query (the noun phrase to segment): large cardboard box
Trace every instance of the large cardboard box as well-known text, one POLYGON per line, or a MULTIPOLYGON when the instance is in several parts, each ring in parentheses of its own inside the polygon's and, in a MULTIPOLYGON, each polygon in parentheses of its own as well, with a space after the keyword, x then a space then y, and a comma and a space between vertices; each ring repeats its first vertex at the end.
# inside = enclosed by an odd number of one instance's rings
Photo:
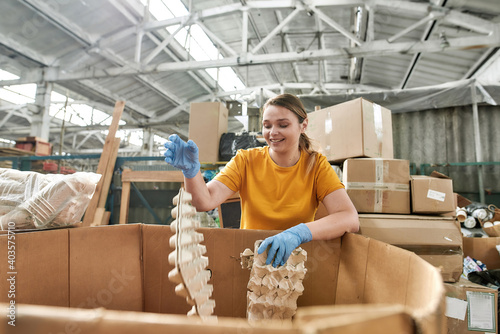
POLYGON ((500 245, 500 237, 477 238, 469 237, 463 237, 464 251, 464 256, 468 256, 475 259, 479 260, 485 264, 488 269, 500 269, 500 256, 499 252, 495 246, 500 245))
POLYGON ((346 188, 347 193, 359 213, 392 213, 411 214, 410 201, 410 184, 409 161, 397 159, 363 158, 345 160, 343 166, 343 182, 346 188))
POLYGON ((320 151, 325 155, 330 162, 337 163, 342 162, 348 158, 365 157, 393 159, 392 115, 390 110, 379 105, 362 98, 358 98, 353 100, 315 111, 308 114, 309 121, 307 129, 307 133, 319 146, 320 151))
POLYGON ((421 213, 430 214, 445 213, 455 211, 455 203, 452 180, 448 178, 440 178, 421 175, 411 175, 410 178, 412 213, 421 213))
POLYGON ((463 250, 462 235, 459 226, 454 218, 450 217, 413 215, 393 215, 359 214, 360 228, 359 234, 378 240, 406 249, 415 253, 428 262, 440 269, 443 281, 448 282, 454 282, 458 281, 463 270, 463 250))
MULTIPOLYGON (((17 263, 27 263, 38 255, 43 244, 48 255, 59 249, 52 242, 56 236, 66 235, 67 247, 61 250, 62 257, 44 271, 45 277, 41 281, 37 271, 42 265, 24 267, 18 274, 19 279, 23 276, 25 293, 16 297, 16 330, 20 333, 65 332, 70 328, 95 333, 133 333, 182 332, 270 333, 276 330, 299 333, 320 333, 329 327, 343 333, 367 333, 375 324, 383 334, 396 327, 406 333, 443 333, 446 329, 444 314, 444 290, 439 271, 412 253, 376 240, 354 234, 347 234, 340 239, 307 243, 303 245, 308 254, 307 271, 304 281, 305 292, 298 299, 299 308, 309 306, 320 307, 317 311, 306 311, 299 322, 285 323, 273 322, 251 326, 245 319, 247 286, 250 271, 241 267, 240 253, 246 248, 253 248, 254 242, 276 233, 276 231, 229 230, 223 229, 199 229, 204 235, 212 278, 209 282, 214 285, 215 315, 219 316, 218 322, 203 323, 200 319, 184 316, 190 308, 184 299, 175 295, 174 284, 167 279, 171 266, 166 259, 171 251, 168 240, 172 233, 169 226, 145 225, 97 226, 54 231, 21 233, 16 235, 17 263), (57 303, 67 308, 25 306, 24 303, 43 305, 50 304, 53 292, 66 292, 57 303), (53 283, 59 276, 67 277, 59 287, 53 283), (77 310, 72 307, 92 308, 96 310, 77 310), (38 290, 38 294, 35 299, 28 295, 38 290), (325 322, 325 313, 329 319, 325 322)), ((0 256, 6 257, 7 236, 0 236, 0 256)), ((0 303, 11 302, 3 286, 0 303)), ((0 263, 1 272, 6 272, 7 261, 0 263)))
POLYGON ((219 144, 221 136, 223 133, 227 132, 228 122, 228 110, 224 104, 219 102, 205 102, 201 103, 191 103, 190 108, 189 131, 189 139, 193 140, 197 145, 199 149, 199 159, 201 163, 213 163, 219 161, 219 144))
POLYGON ((465 279, 461 278, 459 282, 455 283, 445 283, 446 295, 446 311, 448 330, 448 334, 453 334, 476 333, 480 332, 485 333, 498 333, 498 291, 478 284, 473 283, 465 279))

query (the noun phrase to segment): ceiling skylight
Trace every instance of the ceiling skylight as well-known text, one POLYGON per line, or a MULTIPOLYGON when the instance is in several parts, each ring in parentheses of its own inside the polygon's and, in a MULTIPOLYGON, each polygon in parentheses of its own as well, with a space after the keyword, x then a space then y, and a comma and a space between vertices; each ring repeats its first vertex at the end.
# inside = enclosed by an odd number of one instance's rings
MULTIPOLYGON (((187 50, 192 58, 197 61, 223 59, 223 55, 219 53, 216 47, 202 29, 198 25, 194 24, 181 30, 175 35, 175 39, 187 50)), ((166 20, 174 17, 185 16, 189 14, 189 12, 180 0, 149 0, 149 5, 150 13, 158 20, 166 20)), ((206 72, 215 80, 224 91, 242 90, 246 87, 230 66, 217 69, 207 69, 206 72)), ((166 30, 172 35, 178 28, 178 26, 169 26, 166 30)), ((148 0, 141 0, 142 4, 146 6, 148 0)))

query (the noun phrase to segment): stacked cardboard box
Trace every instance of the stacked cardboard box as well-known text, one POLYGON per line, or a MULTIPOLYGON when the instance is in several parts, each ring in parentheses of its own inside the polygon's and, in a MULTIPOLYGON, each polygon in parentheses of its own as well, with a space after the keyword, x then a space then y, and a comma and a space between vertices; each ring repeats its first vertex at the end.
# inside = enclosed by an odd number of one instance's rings
POLYGON ((197 145, 199 149, 199 160, 203 163, 214 163, 219 161, 219 144, 221 136, 223 133, 227 132, 228 122, 228 110, 224 104, 219 102, 205 102, 201 103, 191 103, 190 108, 189 131, 189 139, 193 140, 197 145))
POLYGON ((392 121, 391 110, 361 98, 350 101, 315 111, 308 114, 309 121, 306 134, 319 145, 319 149, 331 163, 342 163, 345 159, 359 157, 369 157, 393 159, 392 121))
MULTIPOLYGON (((462 235, 453 214, 455 210, 452 183, 450 179, 422 176, 410 176, 409 160, 393 159, 393 151, 391 111, 367 100, 359 98, 350 101, 309 113, 308 135, 319 144, 319 150, 333 163, 343 163, 342 178, 347 193, 360 214, 361 234, 416 252, 419 256, 441 269, 443 280, 449 282, 457 281, 462 271, 463 263, 462 235), (447 217, 441 214, 451 212, 447 217)), ((320 205, 316 214, 317 219, 327 215, 325 207, 320 205)))
POLYGON ((500 269, 500 255, 497 246, 500 248, 500 237, 490 237, 484 238, 468 237, 464 237, 463 239, 464 255, 480 261, 485 264, 488 270, 495 269, 500 269))
POLYGON ((448 333, 452 334, 479 333, 477 332, 490 333, 498 333, 498 290, 476 284, 462 278, 458 283, 445 283, 447 309, 446 310, 448 333))
MULTIPOLYGON (((237 333, 242 331, 266 333, 279 329, 299 333, 319 333, 330 327, 344 333, 367 333, 376 323, 382 333, 398 328, 399 332, 436 334, 445 331, 444 306, 444 287, 437 270, 414 254, 388 244, 355 234, 346 234, 343 238, 330 241, 306 243, 302 246, 308 252, 307 274, 303 282, 305 291, 298 301, 299 307, 310 306, 327 306, 318 311, 305 313, 300 323, 284 324, 274 322, 251 327, 245 319, 247 287, 250 271, 241 268, 240 252, 277 231, 200 229, 204 236, 216 304, 215 314, 220 317, 218 324, 203 323, 196 319, 170 314, 186 314, 189 308, 183 299, 175 294, 175 285, 167 277, 172 268, 167 259, 171 250, 168 240, 172 235, 169 226, 149 225, 87 227, 16 234, 16 260, 15 303, 18 307, 16 331, 33 333, 65 331, 68 323, 76 329, 92 329, 92 333, 117 332, 135 332, 139 327, 142 333, 182 330, 237 333), (105 311, 73 311, 67 308, 105 308, 109 310, 169 313, 169 315, 160 315, 105 311), (27 306, 21 304, 52 305, 66 308, 46 308, 27 306), (330 320, 326 323, 322 317, 327 315, 330 320), (318 322, 311 322, 312 318, 318 318, 318 322), (386 304, 388 309, 379 305, 386 304)), ((6 280, 0 280, 0 302, 9 303, 8 291, 11 287, 6 280)), ((7 258, 8 235, 0 237, 0 256, 7 258)), ((9 272, 7 261, 0 263, 1 272, 9 272)))
POLYGON ((448 178, 417 175, 411 175, 411 182, 412 212, 416 214, 438 214, 452 212, 454 211, 456 207, 453 190, 452 180, 448 178))
POLYGON ((367 236, 413 251, 432 264, 441 269, 444 282, 455 282, 459 279, 463 266, 463 258, 462 236, 459 225, 453 215, 442 216, 438 214, 454 210, 453 192, 451 180, 447 179, 423 176, 410 176, 409 169, 409 164, 408 160, 368 158, 345 159, 343 166, 343 181, 347 193, 360 214, 360 233, 367 236), (417 213, 425 213, 428 215, 417 215, 417 213))
POLYGON ((444 282, 454 282, 458 281, 463 270, 463 254, 462 235, 455 217, 447 217, 416 215, 360 214, 360 234, 397 246, 406 249, 415 253, 428 262, 440 269, 444 282))
POLYGON ((410 182, 409 164, 408 160, 386 159, 346 159, 343 165, 343 181, 347 192, 358 212, 363 213, 391 213, 408 214, 411 212, 410 207, 410 182))

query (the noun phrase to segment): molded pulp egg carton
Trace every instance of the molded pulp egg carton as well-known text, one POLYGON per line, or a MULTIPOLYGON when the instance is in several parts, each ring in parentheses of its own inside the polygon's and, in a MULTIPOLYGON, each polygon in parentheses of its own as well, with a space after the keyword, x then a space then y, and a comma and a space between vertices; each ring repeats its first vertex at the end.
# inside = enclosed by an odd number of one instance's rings
POLYGON ((258 254, 257 249, 262 241, 258 240, 255 244, 254 254, 248 249, 241 253, 242 267, 251 269, 250 278, 247 286, 249 291, 247 293, 247 317, 249 322, 254 322, 271 319, 276 320, 291 320, 297 309, 297 299, 303 293, 304 289, 302 282, 307 271, 305 267, 305 262, 307 259, 307 252, 299 247, 293 251, 285 265, 275 268, 271 265, 266 265, 267 254, 267 250, 261 254, 258 254))
POLYGON ((202 255, 206 253, 206 247, 200 244, 204 239, 202 234, 195 231, 200 225, 199 221, 195 219, 196 209, 190 204, 192 199, 192 195, 181 188, 178 195, 173 198, 173 204, 177 206, 172 209, 172 216, 175 220, 170 225, 171 229, 174 234, 170 239, 170 246, 175 249, 168 257, 169 263, 176 267, 168 273, 169 280, 177 284, 175 289, 175 293, 180 296, 185 297, 188 304, 193 305, 192 309, 188 313, 188 315, 199 315, 203 320, 212 317, 213 312, 215 305, 215 301, 210 299, 213 291, 213 286, 208 283, 211 275, 209 270, 206 270, 208 263, 208 258, 202 255))

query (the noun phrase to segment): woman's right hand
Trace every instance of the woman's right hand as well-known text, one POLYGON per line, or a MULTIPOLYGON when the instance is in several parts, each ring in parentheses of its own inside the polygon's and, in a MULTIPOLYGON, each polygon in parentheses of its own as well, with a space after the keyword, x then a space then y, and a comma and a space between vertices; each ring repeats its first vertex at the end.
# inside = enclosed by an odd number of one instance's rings
POLYGON ((168 150, 164 153, 165 161, 174 167, 181 169, 185 177, 189 179, 194 178, 200 169, 200 165, 197 145, 190 139, 186 144, 178 135, 174 134, 169 136, 168 140, 163 146, 168 150))

